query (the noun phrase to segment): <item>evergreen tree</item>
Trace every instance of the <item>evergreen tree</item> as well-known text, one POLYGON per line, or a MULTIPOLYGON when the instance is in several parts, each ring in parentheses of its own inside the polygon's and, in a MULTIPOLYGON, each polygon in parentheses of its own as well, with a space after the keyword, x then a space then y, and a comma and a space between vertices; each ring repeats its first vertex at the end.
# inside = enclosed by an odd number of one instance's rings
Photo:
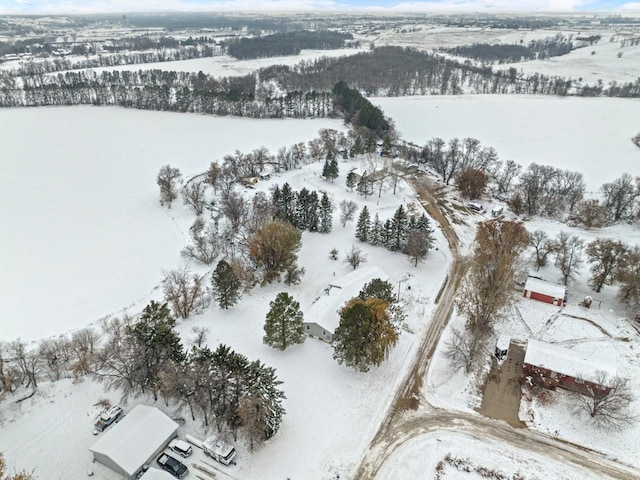
POLYGON ((358 182, 356 189, 359 195, 366 197, 372 193, 372 185, 365 171, 358 182))
POLYGON ((334 334, 332 343, 334 350, 333 356, 340 364, 344 363, 348 366, 365 373, 373 365, 378 365, 387 358, 390 350, 397 343, 398 333, 389 317, 387 310, 388 304, 379 298, 370 298, 364 301, 357 297, 350 300, 340 311, 340 323, 334 334))
POLYGON ((236 303, 240 297, 240 281, 231 266, 223 259, 218 262, 212 276, 212 286, 216 301, 217 301, 222 309, 227 309, 236 303))
POLYGON ((310 194, 309 190, 303 187, 296 195, 295 221, 291 223, 296 226, 301 230, 305 230, 308 228, 309 214, 310 194))
POLYGON ((346 186, 351 190, 349 191, 353 191, 353 189, 356 185, 356 176, 355 172, 351 171, 347 174, 346 181, 346 186))
POLYGON ((281 193, 281 216, 277 217, 282 220, 287 221, 293 225, 297 226, 296 207, 296 194, 288 183, 286 183, 282 186, 281 193))
POLYGON ((320 214, 320 204, 317 192, 314 189, 309 195, 305 213, 306 217, 307 229, 312 232, 316 232, 319 230, 320 214))
POLYGON ((285 292, 281 292, 277 296, 274 301, 270 302, 270 309, 266 316, 264 328, 265 332, 263 339, 264 343, 280 350, 285 350, 288 346, 304 342, 306 337, 303 331, 303 316, 298 302, 285 292))
POLYGON ((319 231, 322 233, 327 233, 331 232, 332 228, 332 214, 334 207, 326 192, 323 193, 320 203, 320 222, 319 231))
POLYGON ((330 159, 326 158, 324 163, 322 173, 322 177, 328 180, 329 179, 329 175, 330 167, 329 160, 330 159))
POLYGON ((355 235, 357 239, 363 242, 368 242, 370 238, 371 223, 370 216, 367 206, 365 205, 362 210, 357 222, 355 235))
POLYGON ((392 219, 387 219, 384 223, 382 228, 381 235, 381 240, 380 244, 386 248, 391 250, 393 246, 394 242, 394 236, 393 232, 392 219))
POLYGON ((401 204, 396 211, 391 221, 391 230, 390 249, 393 251, 402 251, 404 248, 408 234, 409 220, 405 210, 401 204))
POLYGON ((378 214, 376 213, 375 217, 370 230, 369 235, 369 243, 374 246, 379 246, 384 245, 383 238, 383 227, 378 214))
POLYGON ((339 169, 337 159, 333 158, 332 158, 328 164, 327 175, 324 176, 333 183, 334 180, 338 177, 339 173, 339 169))
POLYGON ((253 398, 258 400, 257 409, 261 410, 265 413, 258 417, 262 419, 259 424, 259 431, 262 436, 262 440, 267 440, 275 435, 278 431, 282 422, 285 412, 282 402, 286 398, 283 391, 278 388, 283 382, 277 378, 275 369, 261 364, 258 359, 250 364, 247 377, 247 387, 249 398, 253 398))

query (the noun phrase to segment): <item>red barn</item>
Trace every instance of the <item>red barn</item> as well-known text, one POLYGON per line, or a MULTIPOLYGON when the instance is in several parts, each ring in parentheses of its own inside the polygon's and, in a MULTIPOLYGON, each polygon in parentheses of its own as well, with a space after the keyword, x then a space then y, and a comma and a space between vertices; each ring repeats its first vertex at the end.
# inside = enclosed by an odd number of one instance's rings
POLYGON ((554 305, 561 306, 565 303, 566 293, 566 286, 555 284, 533 277, 528 277, 524 289, 523 295, 524 297, 540 301, 554 305))
POLYGON ((616 368, 606 361, 559 346, 531 339, 528 343, 523 364, 523 376, 531 378, 532 383, 554 390, 558 387, 581 393, 587 393, 591 389, 605 394, 609 392, 611 386, 603 383, 608 383, 616 377, 616 368))

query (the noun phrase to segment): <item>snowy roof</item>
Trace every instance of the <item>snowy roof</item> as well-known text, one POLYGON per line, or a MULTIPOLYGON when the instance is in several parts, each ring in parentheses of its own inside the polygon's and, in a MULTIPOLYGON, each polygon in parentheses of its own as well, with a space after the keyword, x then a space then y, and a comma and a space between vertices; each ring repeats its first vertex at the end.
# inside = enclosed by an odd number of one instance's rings
POLYGON ((174 480, 174 477, 166 471, 161 470, 151 467, 142 475, 141 480, 174 480))
POLYGON ((528 277, 524 289, 526 290, 535 292, 550 296, 554 298, 558 298, 560 299, 564 298, 566 291, 566 287, 562 285, 552 283, 539 279, 532 277, 528 277))
POLYGON ((530 339, 527 346, 524 363, 531 365, 545 368, 560 374, 567 375, 577 379, 598 383, 597 376, 598 371, 604 372, 610 380, 616 376, 616 367, 605 360, 581 353, 559 346, 536 340, 530 339))
POLYGON ((386 281, 389 277, 383 270, 376 266, 369 265, 357 269, 331 282, 328 294, 323 292, 319 299, 314 302, 304 316, 306 323, 316 323, 333 333, 339 324, 339 317, 337 312, 344 304, 348 300, 358 295, 363 286, 374 278, 379 278, 386 281))
POLYGON ((506 335, 500 334, 498 337, 496 347, 501 350, 508 350, 508 349, 510 345, 511 337, 510 337, 506 335))
POLYGON ((161 444, 165 443, 174 436, 178 428, 178 424, 155 407, 143 405, 138 405, 118 423, 109 429, 89 450, 109 457, 131 476, 151 457, 161 444))

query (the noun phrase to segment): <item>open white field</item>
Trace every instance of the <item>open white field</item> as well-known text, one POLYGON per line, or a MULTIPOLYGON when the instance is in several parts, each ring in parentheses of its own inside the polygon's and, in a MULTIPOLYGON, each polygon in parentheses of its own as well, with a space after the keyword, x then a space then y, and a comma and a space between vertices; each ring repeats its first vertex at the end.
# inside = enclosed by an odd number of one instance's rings
POLYGON ((155 178, 160 167, 167 164, 177 167, 187 176, 205 171, 210 163, 237 149, 247 152, 263 145, 275 153, 279 147, 314 138, 320 128, 341 128, 341 122, 326 120, 257 120, 91 107, 0 110, 2 157, 2 174, 0 178, 0 262, 3 266, 0 275, 0 328, 3 340, 40 338, 84 326, 139 301, 147 301, 165 269, 175 268, 181 261, 180 252, 188 235, 179 228, 171 217, 182 207, 180 198, 173 210, 160 209, 155 178))
POLYGON ((513 67, 527 75, 537 72, 549 76, 560 76, 577 80, 581 78, 583 83, 594 84, 601 80, 607 85, 613 80, 619 83, 634 82, 640 75, 640 45, 621 47, 621 40, 637 36, 638 32, 625 34, 611 30, 560 30, 554 29, 522 30, 448 27, 434 27, 425 26, 419 31, 402 33, 390 30, 382 32, 378 37, 371 39, 377 46, 386 45, 409 47, 427 51, 444 49, 476 43, 526 45, 533 40, 539 40, 560 34, 573 37, 599 35, 603 38, 597 43, 583 48, 579 48, 566 55, 543 60, 535 60, 511 64, 495 65, 494 69, 506 69, 513 67))
POLYGON ((531 96, 462 95, 458 96, 431 96, 371 99, 393 120, 404 139, 422 145, 434 137, 440 137, 447 141, 454 137, 476 137, 483 145, 494 147, 502 160, 515 160, 525 168, 532 163, 545 164, 583 173, 588 192, 597 192, 602 184, 618 177, 625 171, 633 175, 640 173, 640 149, 629 140, 640 130, 640 100, 609 98, 566 98, 531 96))

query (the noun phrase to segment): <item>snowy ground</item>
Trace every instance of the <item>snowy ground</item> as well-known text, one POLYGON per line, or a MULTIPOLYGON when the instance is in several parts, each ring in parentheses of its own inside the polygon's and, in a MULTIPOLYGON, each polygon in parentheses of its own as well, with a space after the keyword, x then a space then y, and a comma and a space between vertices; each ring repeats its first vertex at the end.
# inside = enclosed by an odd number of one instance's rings
POLYGON ((396 127, 405 140, 421 145, 435 137, 440 137, 447 141, 452 138, 476 137, 485 146, 495 147, 501 160, 515 160, 525 168, 531 163, 549 165, 583 173, 588 191, 598 191, 601 185, 618 177, 624 172, 635 174, 640 171, 640 151, 630 140, 640 129, 640 100, 609 98, 566 98, 531 96, 516 96, 465 95, 461 96, 431 96, 371 99, 374 103, 396 122, 396 127))
POLYGON ((93 107, 4 109, 0 113, 3 173, 0 177, 0 212, 3 227, 0 234, 0 294, 2 338, 32 340, 81 327, 136 303, 147 302, 164 269, 174 268, 181 263, 180 252, 188 237, 171 217, 184 208, 179 198, 173 210, 159 209, 156 176, 161 166, 169 164, 180 169, 185 177, 205 171, 210 163, 237 149, 246 152, 264 145, 274 154, 279 147, 314 138, 320 128, 342 128, 341 122, 326 120, 257 120, 93 107))

